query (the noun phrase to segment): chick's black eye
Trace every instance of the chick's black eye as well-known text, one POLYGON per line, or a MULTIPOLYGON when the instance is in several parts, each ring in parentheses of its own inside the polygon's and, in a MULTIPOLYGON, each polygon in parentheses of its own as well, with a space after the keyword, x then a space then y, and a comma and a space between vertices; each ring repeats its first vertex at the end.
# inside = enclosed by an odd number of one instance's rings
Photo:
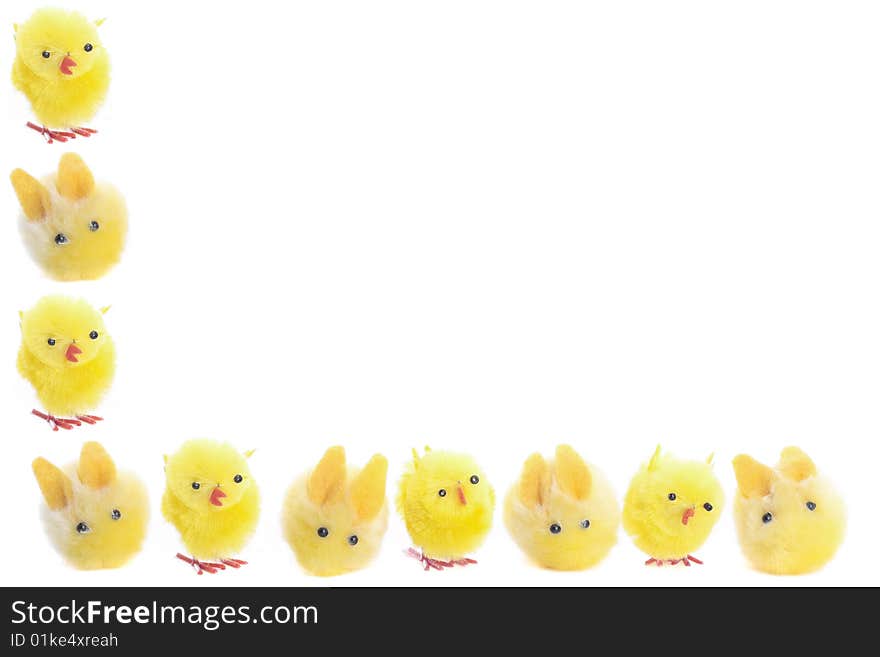
POLYGON ((703 507, 707 512, 711 512, 713 509, 713 508, 712 504, 708 503, 708 502, 704 504, 703 507))
POLYGON ((317 535, 322 538, 326 538, 329 534, 329 530, 325 527, 319 527, 317 530, 317 535))
POLYGON ((240 483, 244 480, 243 479, 242 475, 238 474, 236 474, 233 479, 235 483, 240 483))
POLYGON ((111 518, 114 520, 119 520, 121 517, 121 512, 117 509, 113 509, 111 513, 111 518))
POLYGON ((49 51, 45 50, 41 52, 43 58, 48 59, 50 58, 51 54, 49 51))
POLYGON ((55 346, 56 342, 57 341, 53 338, 49 338, 47 342, 48 342, 49 346, 55 346))
POLYGON ((195 490, 199 490, 200 486, 200 483, 196 482, 193 482, 192 484, 192 488, 195 490))
POLYGON ((817 505, 813 502, 809 500, 806 504, 807 509, 811 511, 815 510, 817 505))
POLYGON ((762 520, 764 524, 766 524, 772 521, 773 517, 771 513, 767 512, 762 516, 762 520))
POLYGON ((554 523, 549 526, 549 531, 553 534, 559 534, 562 530, 561 526, 556 523, 554 523))
POLYGON ((354 546, 358 544, 359 540, 357 535, 352 535, 348 537, 348 543, 352 546, 354 546))
POLYGON ((63 245, 67 243, 69 241, 66 235, 60 233, 55 236, 54 240, 57 245, 63 245))
POLYGON ((478 476, 473 474, 470 478, 470 483, 474 485, 478 484, 480 480, 478 476))
POLYGON ((444 489, 440 489, 437 494, 441 497, 445 497, 447 493, 448 492, 444 489))
POLYGON ((668 499, 671 501, 673 501, 677 499, 677 497, 675 493, 669 493, 668 495, 668 499))
POLYGON ((89 230, 93 232, 98 231, 100 227, 100 224, 96 221, 91 221, 89 225, 89 230))
POLYGON ((98 332, 93 330, 94 331, 91 331, 89 335, 90 339, 95 340, 97 339, 99 335, 98 332))
POLYGON ((591 522, 587 519, 583 519, 580 523, 581 528, 585 529, 589 529, 591 522))
POLYGON ((93 49, 93 45, 90 43, 86 43, 84 46, 84 51, 87 52, 91 52, 93 49))
POLYGON ((76 529, 77 533, 82 534, 89 533, 90 529, 87 524, 83 522, 79 522, 76 526, 76 529))

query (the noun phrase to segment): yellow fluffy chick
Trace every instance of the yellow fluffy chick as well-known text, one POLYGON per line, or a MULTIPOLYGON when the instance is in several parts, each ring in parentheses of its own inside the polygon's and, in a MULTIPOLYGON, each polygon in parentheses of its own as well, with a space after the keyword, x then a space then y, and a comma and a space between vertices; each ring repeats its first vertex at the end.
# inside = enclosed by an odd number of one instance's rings
POLYGON ((491 527, 495 503, 494 490, 473 458, 467 455, 443 451, 431 451, 428 447, 421 458, 413 449, 413 460, 400 480, 397 501, 397 506, 412 540, 422 553, 410 548, 409 554, 423 562, 425 570, 477 563, 465 556, 480 547, 491 527))
POLYGON ((93 280, 100 278, 118 263, 125 244, 128 225, 126 204, 121 194, 109 183, 96 183, 89 169, 78 155, 68 152, 62 156, 56 174, 48 176, 41 182, 19 168, 12 172, 11 180, 21 206, 20 231, 30 256, 48 276, 60 281, 93 280))
POLYGON ((704 544, 721 514, 724 499, 722 489, 711 468, 712 456, 704 462, 680 460, 662 453, 659 445, 648 464, 642 466, 631 482, 624 501, 623 512, 623 524, 636 546, 650 557, 646 564, 702 564, 691 553, 704 544))
POLYGON ((827 479, 819 475, 812 460, 797 447, 787 447, 782 452, 780 460, 775 469, 762 464, 747 455, 738 455, 733 462, 738 488, 734 502, 734 517, 741 548, 751 563, 759 570, 774 574, 800 574, 815 571, 831 560, 842 542, 845 533, 846 513, 843 501, 827 479))
POLYGON ((74 567, 85 570, 120 567, 140 551, 145 536, 149 512, 146 488, 135 475, 117 471, 114 463, 102 446, 95 442, 88 442, 82 448, 79 461, 62 470, 42 458, 35 459, 32 468, 45 501, 42 513, 45 529, 54 548, 74 567))
POLYGON ((56 8, 45 8, 35 11, 27 21, 15 27, 16 56, 12 67, 12 81, 15 87, 27 97, 41 126, 29 125, 46 136, 50 140, 65 141, 78 135, 88 136, 95 131, 79 127, 84 123, 92 120, 105 98, 110 80, 110 64, 109 57, 99 38, 97 29, 103 21, 91 21, 78 13, 56 8), (63 128, 67 131, 57 131, 52 128, 63 128))
POLYGON ((550 569, 570 571, 588 569, 600 562, 608 553, 616 542, 620 518, 620 508, 612 487, 598 469, 586 463, 574 449, 567 445, 559 445, 556 450, 555 460, 548 463, 540 454, 535 453, 526 461, 519 481, 512 486, 505 500, 504 520, 509 533, 520 548, 539 565, 550 569))
POLYGON ((85 414, 97 407, 112 382, 115 370, 115 349, 113 341, 106 331, 103 318, 108 309, 96 310, 86 302, 61 296, 48 296, 43 298, 31 309, 20 314, 22 339, 17 364, 20 374, 31 383, 47 414, 34 410, 33 414, 47 421, 56 432, 59 428, 70 429, 83 423, 93 424, 102 418, 85 414))
POLYGON ((361 469, 346 466, 344 449, 338 446, 329 448, 315 469, 295 481, 288 490, 283 507, 282 520, 284 534, 302 567, 312 574, 320 576, 332 576, 364 568, 378 554, 387 526, 386 482, 387 462, 384 456, 377 454, 361 469))
POLYGON ((192 565, 198 574, 205 572, 214 573, 227 567, 237 568, 247 563, 230 557, 242 550, 255 530, 259 514, 259 494, 256 482, 251 475, 247 461, 252 452, 241 453, 228 444, 206 439, 185 442, 178 451, 165 459, 166 487, 162 502, 162 514, 178 531, 192 559, 178 553, 178 558, 192 565))

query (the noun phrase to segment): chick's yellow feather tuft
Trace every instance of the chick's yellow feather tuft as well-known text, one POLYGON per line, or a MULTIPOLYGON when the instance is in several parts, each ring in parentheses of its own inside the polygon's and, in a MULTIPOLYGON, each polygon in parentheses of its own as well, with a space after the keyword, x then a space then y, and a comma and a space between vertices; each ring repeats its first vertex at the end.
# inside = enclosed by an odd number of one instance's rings
POLYGON ((63 471, 42 458, 35 459, 32 468, 46 504, 43 510, 43 522, 51 544, 70 564, 79 569, 115 568, 124 564, 140 550, 145 536, 149 513, 148 497, 143 483, 133 474, 118 471, 110 456, 99 443, 91 442, 83 446, 78 463, 72 464, 63 471))
POLYGON ((34 12, 28 20, 18 26, 15 32, 16 54, 11 74, 13 85, 27 97, 38 120, 47 127, 58 128, 75 127, 92 120, 105 98, 110 83, 110 64, 109 57, 98 35, 97 25, 78 13, 56 8, 44 8, 34 12))
POLYGON ((557 448, 555 460, 548 462, 539 454, 534 454, 525 462, 520 479, 511 488, 505 500, 504 519, 509 533, 520 548, 541 567, 558 570, 581 570, 594 566, 606 556, 616 542, 620 518, 620 508, 612 487, 598 469, 586 463, 574 449, 566 445, 561 445, 557 448))
POLYGON ((653 559, 672 560, 680 559, 697 550, 708 538, 722 511, 724 500, 723 491, 708 462, 681 460, 662 452, 659 445, 651 460, 638 471, 631 481, 625 497, 623 509, 623 526, 637 547, 653 559))
POLYGON ((21 375, 31 383, 42 405, 53 415, 82 415, 96 408, 111 385, 115 369, 115 350, 113 341, 106 331, 102 313, 91 307, 87 302, 60 296, 47 296, 38 301, 32 309, 21 314, 21 328, 22 340, 18 355, 18 369, 21 375))
POLYGON ((166 487, 162 502, 162 514, 178 531, 189 553, 198 559, 223 559, 239 552, 246 544, 255 530, 259 514, 259 495, 257 485, 250 471, 246 456, 228 444, 206 439, 185 442, 178 451, 165 459, 166 487))
POLYGON ((494 491, 478 464, 469 455, 443 451, 427 451, 422 457, 415 456, 400 480, 398 489, 397 506, 412 540, 428 557, 438 559, 461 559, 481 545, 491 527, 495 503, 494 491))
POLYGON ((319 576, 333 576, 361 569, 367 566, 377 555, 387 528, 387 512, 386 491, 387 461, 383 455, 375 454, 362 469, 346 466, 344 448, 332 446, 314 469, 298 478, 288 489, 282 512, 282 524, 285 537, 302 567, 311 574, 319 576))
POLYGON ((756 569, 773 574, 800 574, 815 571, 832 559, 844 538, 846 519, 845 505, 829 480, 819 475, 814 464, 804 452, 795 447, 788 447, 783 451, 777 468, 771 468, 746 455, 739 455, 732 461, 738 485, 734 501, 734 517, 740 546, 748 559, 756 569))

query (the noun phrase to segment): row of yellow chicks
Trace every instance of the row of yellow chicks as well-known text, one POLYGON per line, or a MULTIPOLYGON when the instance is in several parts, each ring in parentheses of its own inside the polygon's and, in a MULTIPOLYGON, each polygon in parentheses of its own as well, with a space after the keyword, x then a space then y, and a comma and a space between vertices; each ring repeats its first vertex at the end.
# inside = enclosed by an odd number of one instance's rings
MULTIPOLYGON (((740 544, 747 558, 759 570, 780 575, 816 571, 831 559, 844 537, 845 512, 842 500, 804 452, 788 446, 774 469, 741 454, 733 463, 738 484, 734 510, 740 544)), ((559 445, 552 461, 533 453, 506 497, 503 519, 514 542, 538 565, 555 570, 582 570, 598 564, 615 545, 621 512, 614 490, 600 472, 568 445, 559 445)), ((387 527, 386 458, 377 453, 362 469, 347 465, 343 447, 330 447, 316 467, 294 481, 286 494, 282 515, 284 534, 301 566, 313 575, 332 576, 364 568, 378 553, 387 527)), ((133 474, 118 473, 112 459, 98 443, 85 443, 79 461, 63 471, 39 457, 32 466, 45 500, 44 521, 52 544, 72 565, 84 569, 119 567, 139 551, 147 529, 148 503, 145 488, 133 474)), ((188 553, 176 555, 202 575, 247 564, 234 556, 244 548, 257 526, 260 494, 247 464, 251 452, 242 453, 226 443, 192 439, 165 460, 166 486, 162 501, 162 515, 177 529, 188 553)), ((428 570, 477 563, 467 556, 480 546, 492 526, 495 493, 481 467, 468 455, 427 449, 422 456, 416 454, 398 483, 397 507, 415 547, 407 551, 428 570)), ((633 478, 625 497, 622 514, 624 528, 653 564, 701 564, 692 554, 706 541, 723 508, 723 492, 708 462, 679 460, 658 450, 633 478)))

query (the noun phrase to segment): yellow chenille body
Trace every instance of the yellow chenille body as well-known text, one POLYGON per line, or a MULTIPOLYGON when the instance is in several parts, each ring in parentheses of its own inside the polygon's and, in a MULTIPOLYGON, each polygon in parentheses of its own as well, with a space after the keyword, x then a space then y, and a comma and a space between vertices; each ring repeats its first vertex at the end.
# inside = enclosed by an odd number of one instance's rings
POLYGON ((639 549, 654 559, 671 560, 681 559, 695 551, 705 543, 721 514, 723 505, 723 491, 711 468, 711 456, 707 462, 682 460, 661 453, 659 445, 650 462, 642 466, 631 481, 623 506, 623 527, 639 549))
POLYGON ((475 461, 469 455, 429 450, 419 458, 414 452, 414 457, 400 481, 397 498, 397 506, 412 540, 426 556, 437 559, 462 559, 480 546, 491 528, 495 502, 494 490, 475 461), (472 477, 478 482, 472 484, 472 477))
POLYGON ((190 440, 174 454, 166 458, 166 487, 162 501, 162 515, 177 529, 188 553, 199 559, 223 559, 240 552, 252 536, 258 520, 260 503, 258 487, 250 473, 247 462, 248 454, 242 454, 227 444, 209 440, 190 440), (213 504, 211 495, 216 488, 223 492, 221 504, 213 504), (193 489, 193 483, 200 486, 193 489))
POLYGON ((97 28, 101 21, 91 22, 79 13, 53 8, 36 10, 27 21, 15 27, 16 53, 11 76, 14 86, 27 97, 39 122, 47 127, 64 128, 79 126, 92 120, 106 97, 110 79, 110 59, 99 38, 97 28), (63 66, 64 58, 76 63, 70 67, 63 66))
POLYGON ((21 314, 22 339, 17 364, 19 373, 31 383, 43 407, 52 415, 80 415, 95 409, 111 385, 115 371, 115 350, 113 341, 106 333, 101 311, 92 308, 87 302, 60 296, 43 297, 31 310, 21 314), (65 358, 66 349, 75 344, 80 353, 76 357, 76 363, 65 358), (92 332, 98 335, 95 339, 91 337, 92 332))

